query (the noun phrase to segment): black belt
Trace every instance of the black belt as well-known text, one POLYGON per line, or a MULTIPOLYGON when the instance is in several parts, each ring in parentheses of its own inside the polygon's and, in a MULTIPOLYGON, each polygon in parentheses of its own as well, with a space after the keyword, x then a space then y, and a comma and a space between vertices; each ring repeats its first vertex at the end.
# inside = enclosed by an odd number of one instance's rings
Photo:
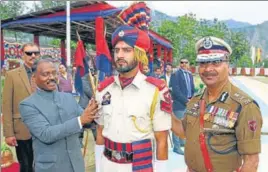
POLYGON ((117 163, 132 163, 133 159, 133 152, 129 153, 130 152, 120 151, 122 152, 114 150, 113 150, 106 148, 104 150, 104 155, 110 160, 117 163))

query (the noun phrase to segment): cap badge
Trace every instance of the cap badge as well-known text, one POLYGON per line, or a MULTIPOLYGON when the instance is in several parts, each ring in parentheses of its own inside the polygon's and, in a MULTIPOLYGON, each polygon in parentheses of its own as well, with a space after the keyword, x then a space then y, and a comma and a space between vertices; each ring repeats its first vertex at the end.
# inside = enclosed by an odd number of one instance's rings
POLYGON ((119 37, 123 37, 124 35, 124 31, 122 29, 118 34, 119 37))
POLYGON ((213 46, 213 42, 212 42, 211 38, 207 37, 208 38, 204 38, 203 45, 203 46, 205 49, 209 49, 213 46))

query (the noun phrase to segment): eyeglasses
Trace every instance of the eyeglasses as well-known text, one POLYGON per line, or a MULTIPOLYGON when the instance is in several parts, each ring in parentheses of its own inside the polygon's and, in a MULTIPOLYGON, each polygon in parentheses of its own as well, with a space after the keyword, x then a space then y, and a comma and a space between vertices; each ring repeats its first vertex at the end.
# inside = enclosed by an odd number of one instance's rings
POLYGON ((182 61, 179 63, 184 64, 188 64, 188 62, 182 61))
POLYGON ((28 56, 33 56, 31 55, 35 54, 35 56, 39 56, 40 54, 40 52, 38 51, 36 52, 23 52, 28 56))
POLYGON ((198 65, 201 67, 205 67, 210 64, 215 67, 219 67, 223 62, 228 62, 228 60, 217 60, 213 61, 203 62, 198 62, 198 65))

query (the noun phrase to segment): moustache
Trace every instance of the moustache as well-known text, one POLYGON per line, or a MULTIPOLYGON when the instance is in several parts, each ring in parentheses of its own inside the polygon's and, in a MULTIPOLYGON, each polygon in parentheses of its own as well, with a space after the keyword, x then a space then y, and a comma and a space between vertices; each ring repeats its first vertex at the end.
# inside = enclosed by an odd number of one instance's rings
POLYGON ((56 84, 57 83, 55 79, 51 79, 46 83, 48 84, 52 83, 56 84))
POLYGON ((120 62, 124 62, 127 63, 127 61, 122 59, 118 59, 116 62, 116 63, 120 62))
POLYGON ((206 77, 215 76, 219 75, 218 74, 217 72, 204 72, 202 75, 206 77))

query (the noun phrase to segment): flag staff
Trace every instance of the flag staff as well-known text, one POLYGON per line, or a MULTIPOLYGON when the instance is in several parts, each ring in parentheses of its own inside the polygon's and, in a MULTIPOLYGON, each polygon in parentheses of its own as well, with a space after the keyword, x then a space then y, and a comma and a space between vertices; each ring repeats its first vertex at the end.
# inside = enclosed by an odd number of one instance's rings
POLYGON ((67 55, 67 62, 66 64, 69 69, 71 65, 71 49, 70 45, 71 39, 71 34, 70 19, 70 1, 66 1, 66 39, 67 55))

